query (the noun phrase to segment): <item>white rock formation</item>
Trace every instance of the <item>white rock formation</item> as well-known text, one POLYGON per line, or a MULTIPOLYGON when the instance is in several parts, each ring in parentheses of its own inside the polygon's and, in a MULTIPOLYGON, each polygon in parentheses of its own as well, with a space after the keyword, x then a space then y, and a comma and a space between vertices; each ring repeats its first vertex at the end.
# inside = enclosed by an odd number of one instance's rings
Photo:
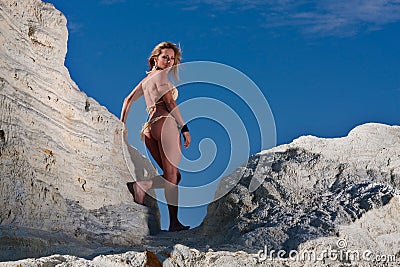
POLYGON ((249 253, 240 250, 232 251, 225 250, 217 251, 210 249, 202 251, 179 244, 165 249, 159 249, 156 253, 147 250, 143 252, 132 251, 118 254, 97 256, 90 260, 67 255, 56 255, 35 259, 28 259, 17 261, 0 263, 0 267, 25 267, 60 266, 91 267, 100 267, 107 266, 120 267, 133 266, 137 267, 154 266, 178 267, 182 266, 201 267, 228 267, 235 266, 239 267, 264 266, 274 266, 278 267, 289 266, 297 267, 328 266, 400 266, 400 253, 394 254, 390 252, 399 248, 400 221, 398 220, 400 211, 400 197, 394 197, 388 204, 382 207, 368 212, 351 224, 339 228, 339 237, 324 237, 311 240, 304 243, 288 257, 278 259, 276 250, 273 259, 269 257, 268 250, 266 255, 259 252, 249 253), (387 223, 382 228, 382 219, 387 223), (397 231, 397 235, 392 234, 397 231))
MULTIPOLYGON (((310 244, 328 244, 332 246, 341 239, 353 248, 368 249, 377 254, 394 255, 400 260, 400 223, 396 219, 400 213, 399 195, 400 183, 400 127, 370 123, 354 128, 347 137, 330 139, 324 139, 311 136, 302 137, 287 145, 283 145, 260 153, 252 157, 246 166, 237 169, 234 175, 243 174, 242 179, 229 194, 209 205, 207 215, 200 229, 210 245, 233 249, 229 245, 251 252, 266 246, 268 251, 286 251, 286 257, 291 250, 300 250, 310 244), (329 242, 325 240, 328 236, 329 242)), ((229 183, 229 176, 224 183, 229 183)), ((220 188, 225 187, 222 182, 220 188)))
MULTIPOLYGON (((64 64, 67 48, 66 17, 51 4, 36 0, 15 1, 11 0, 0 0, 0 6, 0 226, 0 247, 3 254, 9 244, 28 242, 35 235, 38 247, 22 249, 21 255, 35 255, 38 250, 55 253, 49 245, 56 243, 61 247, 62 239, 51 240, 38 239, 37 233, 41 231, 70 233, 75 238, 89 242, 88 246, 96 248, 101 245, 123 246, 141 243, 141 238, 159 230, 158 210, 153 202, 154 211, 134 203, 125 183, 136 178, 130 175, 123 154, 124 142, 121 134, 123 125, 118 119, 95 101, 81 92, 71 78, 64 64), (22 230, 20 239, 12 241, 12 236, 20 232, 15 230, 10 235, 9 226, 15 227, 32 228, 31 230, 22 230)), ((155 173, 154 167, 134 149, 127 147, 135 161, 136 176, 155 173)), ((88 250, 71 246, 68 250, 87 255, 88 250)), ((10 251, 9 256, 17 257, 15 251, 10 251)))
POLYGON ((261 152, 251 158, 246 166, 242 166, 221 182, 221 188, 232 181, 232 177, 240 174, 241 179, 231 192, 209 206, 206 219, 199 228, 178 233, 165 233, 149 236, 150 231, 158 232, 158 214, 150 209, 134 204, 125 183, 154 173, 154 169, 136 150, 126 147, 121 135, 122 125, 118 119, 78 89, 63 64, 66 52, 67 34, 65 17, 51 5, 37 0, 12 1, 0 0, 0 262, 0 266, 344 266, 398 266, 400 262, 400 127, 372 123, 359 126, 352 130, 347 137, 326 139, 309 136, 299 138, 292 143, 261 152), (124 149, 128 149, 133 162, 132 168, 135 177, 131 177, 123 155, 124 149), (367 251, 370 258, 354 258, 367 251), (292 258, 296 254, 317 258, 292 258), (280 249, 286 254, 280 259, 278 253, 280 249))

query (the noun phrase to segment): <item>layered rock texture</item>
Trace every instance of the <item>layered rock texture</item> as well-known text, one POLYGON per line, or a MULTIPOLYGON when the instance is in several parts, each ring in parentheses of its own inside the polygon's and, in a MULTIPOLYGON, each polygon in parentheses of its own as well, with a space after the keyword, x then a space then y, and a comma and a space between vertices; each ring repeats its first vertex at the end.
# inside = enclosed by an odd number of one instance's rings
MULTIPOLYGON (((321 251, 328 246, 332 248, 338 247, 337 243, 344 243, 347 249, 370 250, 379 255, 396 255, 399 260, 400 252, 400 204, 399 200, 400 178, 400 127, 371 123, 355 127, 346 138, 325 139, 308 136, 297 139, 290 144, 277 147, 260 153, 250 158, 247 166, 237 169, 233 175, 242 175, 241 180, 229 194, 209 205, 207 216, 200 230, 206 236, 210 245, 223 245, 228 249, 232 249, 229 244, 235 244, 236 248, 253 251, 257 248, 264 247, 269 251, 286 251, 286 257, 291 250, 315 249, 321 251)), ((230 183, 228 177, 224 183, 230 183)), ((220 189, 225 186, 222 182, 220 189)))
POLYGON ((123 246, 141 243, 142 237, 159 230, 157 209, 150 209, 134 204, 125 183, 154 172, 154 168, 132 148, 127 147, 122 137, 123 126, 116 117, 78 89, 64 65, 67 48, 66 17, 52 5, 38 0, 26 0, 22 1, 0 0, 0 226, 0 253, 5 257, 14 257, 54 253, 62 246, 73 253, 86 255, 96 251, 100 246, 123 246), (131 167, 134 177, 130 174, 123 151, 130 152, 136 163, 131 167), (70 246, 71 241, 74 237, 81 246, 70 246), (30 246, 27 240, 36 240, 36 246, 30 246), (22 245, 18 253, 14 249, 14 245, 22 245), (12 238, 16 235, 21 235, 17 240, 12 238))
POLYGON ((154 200, 148 203, 150 208, 136 205, 126 187, 126 182, 155 175, 154 167, 134 149, 127 145, 121 135, 123 126, 114 115, 78 89, 64 66, 67 39, 66 18, 51 5, 37 0, 12 1, 0 0, 0 262, 0 266, 377 266, 399 266, 400 259, 400 127, 371 123, 356 127, 346 137, 329 139, 307 136, 296 139, 291 143, 258 153, 221 182, 219 192, 239 176, 240 180, 228 194, 209 205, 207 217, 199 228, 178 233, 159 232, 158 213, 154 200))
POLYGON ((59 264, 69 264, 73 266, 104 266, 108 264, 115 266, 378 266, 398 266, 400 262, 400 196, 399 192, 400 150, 400 127, 371 123, 357 127, 351 131, 347 137, 331 139, 318 138, 310 136, 302 137, 287 145, 283 145, 254 155, 245 166, 241 166, 221 183, 220 189, 240 175, 240 181, 229 193, 209 206, 206 218, 202 225, 195 229, 179 233, 162 233, 148 238, 141 249, 137 248, 125 253, 110 255, 102 255, 89 259, 56 255, 46 258, 8 262, 6 266, 18 266, 23 263, 27 266, 40 266, 44 263, 59 264))

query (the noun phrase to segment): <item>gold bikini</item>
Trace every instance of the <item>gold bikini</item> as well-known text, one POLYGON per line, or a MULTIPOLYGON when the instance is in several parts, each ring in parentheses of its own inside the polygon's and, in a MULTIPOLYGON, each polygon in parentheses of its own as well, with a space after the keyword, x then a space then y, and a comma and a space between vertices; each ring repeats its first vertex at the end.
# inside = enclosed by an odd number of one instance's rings
MULTIPOLYGON (((156 110, 156 106, 160 104, 164 104, 164 101, 161 99, 154 104, 146 108, 146 111, 149 115, 150 120, 143 124, 140 134, 140 140, 144 141, 145 137, 145 133, 149 133, 151 130, 151 125, 161 119, 166 118, 171 118, 175 119, 170 115, 164 115, 158 116, 154 118, 151 118, 154 113, 156 110)), ((178 90, 174 87, 172 90, 171 88, 173 99, 176 100, 178 96, 178 90)))

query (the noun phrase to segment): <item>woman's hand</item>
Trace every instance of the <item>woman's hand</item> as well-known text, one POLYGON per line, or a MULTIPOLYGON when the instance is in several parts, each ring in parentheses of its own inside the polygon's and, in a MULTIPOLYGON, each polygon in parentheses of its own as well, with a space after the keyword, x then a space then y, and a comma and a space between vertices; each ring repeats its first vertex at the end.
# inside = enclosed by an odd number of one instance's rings
POLYGON ((189 146, 191 142, 191 136, 189 132, 185 132, 183 133, 184 141, 184 146, 185 148, 189 147, 189 146))
POLYGON ((123 132, 123 136, 126 140, 128 136, 128 130, 125 123, 124 122, 123 132))

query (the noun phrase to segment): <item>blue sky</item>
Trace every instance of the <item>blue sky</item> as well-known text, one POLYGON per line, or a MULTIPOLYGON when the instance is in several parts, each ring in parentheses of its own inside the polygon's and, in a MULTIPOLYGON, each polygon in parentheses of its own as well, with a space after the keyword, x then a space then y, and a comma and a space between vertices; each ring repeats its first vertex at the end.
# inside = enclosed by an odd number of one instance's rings
MULTIPOLYGON (((165 40, 180 43, 183 50, 183 62, 203 60, 222 63, 235 68, 247 75, 261 90, 269 104, 275 120, 277 145, 287 143, 300 136, 309 134, 321 137, 343 137, 355 126, 368 122, 399 124, 400 104, 400 1, 362 0, 311 1, 273 0, 268 1, 254 0, 201 0, 139 1, 117 0, 48 0, 67 16, 69 35, 66 65, 81 90, 98 101, 119 118, 123 99, 144 76, 148 56, 155 44, 165 40)), ((226 161, 225 150, 226 133, 215 123, 205 127, 193 120, 191 130, 194 140, 192 148, 184 153, 190 158, 200 157, 199 144, 203 138, 213 138, 218 147, 216 164, 203 172, 184 175, 182 183, 189 186, 203 179, 207 181, 223 174, 221 167, 226 161)), ((201 96, 213 97, 241 110, 241 115, 247 118, 246 107, 219 88, 203 85, 194 85, 180 91, 179 102, 201 96)), ((181 209, 180 216, 184 223, 197 226, 206 214, 206 207, 181 209)), ((252 142, 249 154, 253 154, 264 148, 256 142, 252 142)), ((167 226, 165 208, 161 205, 163 229, 167 226)), ((132 144, 139 144, 135 139, 132 144)))

